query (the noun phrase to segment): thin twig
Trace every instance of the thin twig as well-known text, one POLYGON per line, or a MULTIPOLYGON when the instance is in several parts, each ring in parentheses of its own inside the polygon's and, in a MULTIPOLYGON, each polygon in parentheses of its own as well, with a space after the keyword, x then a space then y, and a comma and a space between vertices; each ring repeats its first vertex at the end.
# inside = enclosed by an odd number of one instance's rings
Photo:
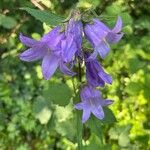
POLYGON ((40 10, 44 10, 44 8, 35 0, 31 0, 31 4, 32 2, 33 4, 34 5, 40 9, 40 10))

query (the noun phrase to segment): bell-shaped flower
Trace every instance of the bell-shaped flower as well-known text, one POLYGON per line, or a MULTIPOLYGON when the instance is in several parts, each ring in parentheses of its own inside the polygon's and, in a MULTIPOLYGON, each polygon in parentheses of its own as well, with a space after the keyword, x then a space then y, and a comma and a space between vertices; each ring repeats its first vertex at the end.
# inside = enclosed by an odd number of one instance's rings
POLYGON ((101 95, 100 91, 97 90, 89 86, 84 87, 81 91, 80 98, 81 96, 81 102, 75 105, 75 108, 79 110, 83 110, 82 121, 82 123, 85 123, 90 117, 91 113, 96 117, 101 120, 105 117, 104 110, 103 112, 103 107, 109 105, 113 103, 113 101, 111 100, 104 100, 101 96, 101 95))
POLYGON ((64 73, 70 75, 74 75, 74 73, 69 70, 63 60, 62 55, 61 46, 61 42, 64 38, 65 37, 64 33, 61 33, 61 28, 62 27, 58 26, 45 35, 38 41, 27 37, 20 34, 20 40, 22 43, 30 48, 28 49, 24 52, 20 54, 20 58, 21 60, 29 62, 34 61, 39 59, 43 59, 42 62, 42 72, 45 79, 48 80, 54 73, 59 66, 60 68, 60 70, 64 73))
POLYGON ((82 50, 81 52, 82 46, 82 39, 83 29, 83 25, 81 21, 73 18, 71 18, 68 23, 67 26, 65 34, 67 38, 66 40, 66 44, 63 45, 68 45, 69 42, 71 46, 70 45, 71 49, 67 48, 65 48, 65 52, 67 55, 66 54, 66 59, 70 60, 73 59, 73 58, 75 55, 81 57, 82 57, 82 50), (70 54, 67 54, 68 53, 70 54))
POLYGON ((85 26, 84 33, 86 37, 92 45, 94 49, 94 51, 92 55, 91 54, 90 59, 92 59, 96 58, 98 53, 102 57, 100 58, 104 59, 106 55, 107 55, 110 50, 110 48, 109 44, 117 43, 121 38, 122 38, 123 34, 121 31, 122 27, 122 21, 121 17, 118 17, 115 27, 112 29, 108 28, 105 24, 97 19, 93 19, 93 24, 88 24, 85 26))
POLYGON ((100 86, 102 87, 106 84, 104 83, 112 84, 112 77, 104 71, 103 67, 100 64, 96 59, 89 59, 87 62, 86 59, 90 55, 86 54, 85 62, 86 70, 86 78, 89 85, 95 87, 100 86))

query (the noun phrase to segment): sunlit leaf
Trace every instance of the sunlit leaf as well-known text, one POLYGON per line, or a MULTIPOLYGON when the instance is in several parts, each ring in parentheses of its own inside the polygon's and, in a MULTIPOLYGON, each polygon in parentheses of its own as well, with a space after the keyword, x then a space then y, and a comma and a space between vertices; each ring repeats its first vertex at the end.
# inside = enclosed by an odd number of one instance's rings
POLYGON ((52 112, 49 106, 47 101, 44 99, 40 97, 39 97, 37 101, 34 103, 33 108, 33 112, 35 113, 35 117, 39 120, 41 124, 47 124, 50 119, 52 112))

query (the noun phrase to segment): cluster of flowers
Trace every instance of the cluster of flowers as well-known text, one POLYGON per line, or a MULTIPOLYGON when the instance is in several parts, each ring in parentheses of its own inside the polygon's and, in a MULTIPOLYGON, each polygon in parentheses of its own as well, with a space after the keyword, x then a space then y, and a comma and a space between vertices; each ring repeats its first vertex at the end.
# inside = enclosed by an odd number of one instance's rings
POLYGON ((96 58, 97 58, 98 53, 103 60, 110 50, 109 44, 117 43, 121 39, 123 35, 121 31, 122 25, 122 21, 119 16, 115 26, 112 30, 108 27, 102 22, 97 19, 93 19, 91 23, 83 25, 82 21, 74 17, 72 17, 68 22, 65 30, 63 31, 61 26, 57 26, 48 33, 42 37, 39 41, 32 39, 20 34, 20 41, 25 45, 29 47, 26 51, 20 54, 20 59, 24 61, 30 62, 35 60, 42 59, 42 71, 43 75, 46 80, 50 79, 58 67, 62 73, 72 76, 77 74, 70 70, 75 63, 77 59, 84 62, 86 69, 86 73, 87 85, 82 88, 80 96, 81 96, 81 102, 75 105, 75 109, 83 110, 82 122, 84 123, 89 119, 91 112, 99 119, 104 119, 104 112, 102 107, 112 104, 113 100, 106 100, 102 99, 100 91, 95 88, 99 86, 102 87, 107 83, 110 84, 112 83, 112 77, 104 71, 101 65, 96 58), (92 53, 85 51, 82 47, 82 41, 83 35, 90 43, 94 50, 92 53))

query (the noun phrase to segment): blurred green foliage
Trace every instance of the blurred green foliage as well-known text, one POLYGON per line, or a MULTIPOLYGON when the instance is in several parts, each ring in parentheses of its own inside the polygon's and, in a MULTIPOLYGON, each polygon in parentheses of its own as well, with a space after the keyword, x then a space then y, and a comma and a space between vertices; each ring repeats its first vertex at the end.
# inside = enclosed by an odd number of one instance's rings
MULTIPOLYGON (((82 127, 79 121, 81 115, 76 113, 73 107, 73 102, 79 101, 79 96, 74 97, 73 89, 76 84, 76 77, 72 82, 72 78, 62 76, 58 71, 50 81, 43 80, 39 62, 29 63, 23 62, 18 59, 18 54, 26 48, 18 41, 18 36, 20 32, 38 39, 51 28, 47 25, 37 20, 25 11, 18 8, 26 7, 35 8, 36 3, 25 0, 2 0, 0 3, 0 88, 0 150, 48 150, 52 149, 73 150, 77 149, 77 140, 81 141, 81 135, 77 135, 77 130, 81 130, 82 127)), ((123 30, 125 34, 120 43, 112 46, 112 50, 103 63, 107 71, 112 75, 114 80, 112 85, 108 86, 103 89, 103 96, 113 99, 115 101, 111 108, 116 117, 115 119, 111 111, 106 109, 107 118, 103 121, 99 121, 92 116, 90 120, 83 127, 83 137, 82 141, 85 149, 90 150, 143 150, 149 150, 150 148, 150 85, 150 33, 150 4, 149 0, 118 0, 114 1, 102 0, 79 0, 79 4, 77 0, 54 0, 52 1, 46 0, 33 1, 39 3, 38 7, 56 14, 65 18, 67 17, 71 9, 77 6, 83 11, 91 8, 95 9, 97 14, 102 16, 103 21, 107 23, 110 27, 115 23, 118 14, 122 16, 124 24, 123 30)), ((52 25, 55 25, 55 20, 52 25)))

